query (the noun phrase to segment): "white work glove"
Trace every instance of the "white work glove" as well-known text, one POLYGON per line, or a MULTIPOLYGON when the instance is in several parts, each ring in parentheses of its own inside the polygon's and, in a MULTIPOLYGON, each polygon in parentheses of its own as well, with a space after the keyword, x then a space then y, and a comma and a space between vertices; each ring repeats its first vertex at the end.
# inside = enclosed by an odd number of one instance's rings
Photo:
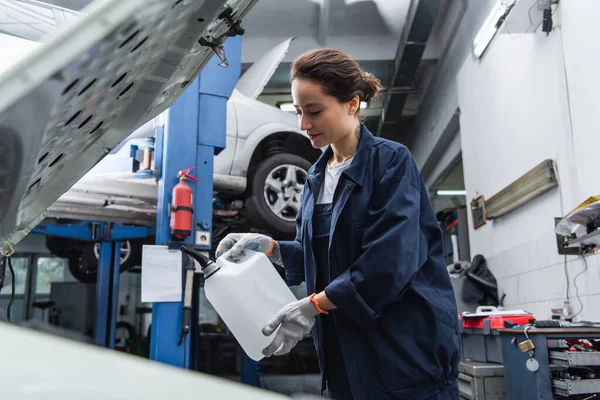
POLYGON ((226 252, 231 250, 230 256, 233 261, 236 262, 240 261, 244 255, 244 249, 247 249, 266 254, 271 262, 280 265, 282 265, 279 243, 275 241, 271 238, 265 235, 254 233, 233 233, 227 235, 219 244, 216 251, 216 257, 218 258, 226 252))
POLYGON ((311 302, 309 297, 290 303, 281 309, 273 318, 262 330, 263 335, 269 336, 281 325, 270 345, 265 348, 262 352, 265 357, 270 357, 273 355, 283 355, 289 353, 304 336, 310 332, 315 323, 315 318, 319 313, 314 304, 311 302))

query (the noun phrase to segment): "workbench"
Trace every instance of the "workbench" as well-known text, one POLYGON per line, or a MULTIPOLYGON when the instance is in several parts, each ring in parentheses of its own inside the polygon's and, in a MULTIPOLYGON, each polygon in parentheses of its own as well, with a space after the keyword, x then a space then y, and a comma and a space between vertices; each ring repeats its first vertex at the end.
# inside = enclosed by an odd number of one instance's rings
MULTIPOLYGON (((550 354, 547 344, 549 340, 582 339, 600 339, 600 329, 594 328, 547 328, 543 329, 529 328, 527 334, 535 346, 534 358, 539 364, 539 369, 534 372, 527 369, 526 363, 530 355, 521 351, 518 345, 527 339, 523 327, 519 328, 499 329, 501 335, 504 367, 504 379, 507 399, 548 400, 562 397, 553 397, 553 384, 550 366, 550 354)), ((600 355, 600 353, 588 353, 582 352, 582 354, 589 354, 600 355)), ((575 353, 560 353, 564 354, 577 354, 575 353)))

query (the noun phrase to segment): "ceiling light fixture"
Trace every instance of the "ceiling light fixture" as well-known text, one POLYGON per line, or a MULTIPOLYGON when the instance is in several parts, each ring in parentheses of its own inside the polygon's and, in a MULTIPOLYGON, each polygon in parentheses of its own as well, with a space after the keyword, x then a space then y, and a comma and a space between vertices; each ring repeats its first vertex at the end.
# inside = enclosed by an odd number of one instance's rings
POLYGON ((472 46, 473 57, 476 59, 480 58, 494 37, 509 13, 515 4, 517 0, 498 0, 488 15, 478 32, 473 41, 472 46))
POLYGON ((286 102, 284 103, 279 103, 278 106, 282 111, 291 112, 295 112, 296 110, 292 102, 286 102))
POLYGON ((442 196, 466 196, 466 190, 438 190, 437 193, 437 195, 442 196))
POLYGON ((490 198, 485 200, 485 215, 486 219, 491 220, 499 217, 519 207, 558 185, 558 176, 555 163, 552 159, 547 159, 512 183, 495 195, 490 198))
MULTIPOLYGON (((277 105, 282 111, 291 112, 295 112, 296 110, 292 102, 281 102, 283 103, 278 103, 277 105)), ((360 105, 360 109, 364 109, 368 108, 368 103, 361 100, 360 105)))

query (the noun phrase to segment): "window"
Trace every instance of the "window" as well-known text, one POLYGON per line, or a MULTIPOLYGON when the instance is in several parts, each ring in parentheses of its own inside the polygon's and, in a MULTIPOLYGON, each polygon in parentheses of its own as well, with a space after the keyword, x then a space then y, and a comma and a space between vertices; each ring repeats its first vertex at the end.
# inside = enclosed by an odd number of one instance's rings
MULTIPOLYGON (((27 280, 27 272, 29 263, 29 259, 26 257, 20 257, 13 256, 11 259, 12 264, 15 274, 15 295, 21 295, 25 293, 26 284, 27 280)), ((11 295, 12 285, 12 279, 10 271, 7 264, 6 267, 4 282, 4 285, 0 293, 0 294, 5 295, 11 295)))
POLYGON ((51 284, 53 282, 63 282, 66 269, 68 268, 68 260, 54 257, 38 257, 37 262, 36 294, 50 294, 51 284))

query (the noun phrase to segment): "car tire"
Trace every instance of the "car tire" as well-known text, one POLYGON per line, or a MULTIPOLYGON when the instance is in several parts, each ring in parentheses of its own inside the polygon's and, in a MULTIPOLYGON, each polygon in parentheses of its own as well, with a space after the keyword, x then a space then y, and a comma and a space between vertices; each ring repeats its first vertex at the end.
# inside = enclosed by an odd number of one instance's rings
POLYGON ((117 321, 116 324, 115 331, 118 332, 123 331, 128 332, 123 343, 121 343, 121 337, 115 333, 116 338, 115 349, 128 353, 132 352, 131 351, 131 345, 133 341, 137 338, 137 333, 135 327, 131 324, 125 321, 117 321))
MULTIPOLYGON (((69 269, 72 275, 79 281, 85 283, 95 283, 97 279, 97 271, 99 259, 99 243, 90 242, 85 244, 82 251, 79 256, 73 256, 69 257, 69 269)), ((141 262, 141 254, 142 242, 130 240, 122 242, 122 257, 120 267, 120 274, 141 262)))
POLYGON ((245 215, 258 228, 266 230, 279 239, 289 239, 294 237, 296 229, 295 222, 296 215, 301 203, 304 185, 311 162, 298 156, 291 154, 282 153, 273 156, 265 160, 258 165, 252 177, 250 194, 245 203, 245 215))
POLYGON ((52 236, 46 236, 45 241, 46 247, 52 255, 60 258, 64 258, 79 257, 80 253, 87 242, 78 240, 52 236))

